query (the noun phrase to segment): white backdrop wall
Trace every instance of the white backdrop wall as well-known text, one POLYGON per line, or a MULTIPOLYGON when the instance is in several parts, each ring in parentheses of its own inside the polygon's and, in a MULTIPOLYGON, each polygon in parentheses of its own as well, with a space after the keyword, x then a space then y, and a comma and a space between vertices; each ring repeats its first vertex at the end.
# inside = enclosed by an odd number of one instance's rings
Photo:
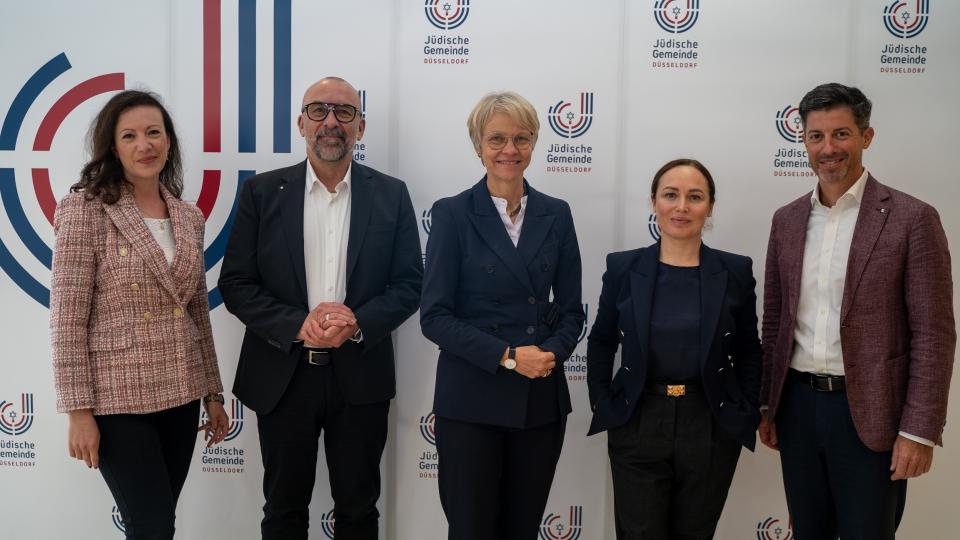
MULTIPOLYGON (((960 236, 960 217, 953 210, 960 199, 952 161, 960 91, 960 4, 943 0, 768 0, 600 0, 593 2, 565 0, 447 0, 332 2, 277 0, 177 0, 162 2, 36 0, 4 4, 0 25, 3 77, 0 81, 0 268, 0 337, 5 345, 0 362, 0 537, 5 538, 122 538, 122 524, 100 476, 66 456, 66 417, 55 413, 47 329, 51 209, 76 179, 85 157, 83 141, 90 119, 118 88, 147 88, 162 94, 175 119, 186 161, 186 194, 208 214, 206 240, 213 322, 223 381, 230 388, 243 328, 219 303, 216 281, 238 182, 250 174, 294 163, 305 155, 294 123, 303 89, 321 76, 340 75, 362 90, 367 129, 356 158, 408 182, 426 245, 431 202, 470 187, 484 173, 466 134, 465 117, 481 95, 496 89, 515 89, 536 104, 543 127, 527 178, 536 188, 571 202, 580 240, 588 324, 592 323, 606 252, 650 244, 656 231, 650 227, 649 182, 657 167, 673 157, 694 156, 710 167, 719 186, 714 224, 705 241, 715 247, 751 255, 761 283, 769 220, 776 209, 815 184, 796 138, 795 107, 805 91, 824 81, 859 85, 874 102, 876 138, 864 161, 877 178, 936 205, 951 242, 960 236), (891 55, 914 63, 892 65, 891 55)), ((440 539, 446 532, 437 494, 431 415, 436 349, 420 335, 416 316, 397 331, 398 394, 391 411, 391 435, 383 462, 382 537, 394 539, 440 539)), ((178 538, 256 538, 260 516, 262 473, 254 413, 234 402, 231 438, 213 455, 198 447, 179 509, 178 538)), ((604 434, 589 438, 584 339, 566 366, 574 408, 540 540, 612 540, 612 502, 604 434)), ((776 454, 763 448, 743 455, 718 532, 719 539, 790 540, 776 454)), ((903 538, 947 538, 960 524, 949 495, 960 470, 960 433, 949 424, 931 473, 911 482, 903 538)), ((314 492, 311 539, 333 538, 332 501, 322 480, 314 492)))

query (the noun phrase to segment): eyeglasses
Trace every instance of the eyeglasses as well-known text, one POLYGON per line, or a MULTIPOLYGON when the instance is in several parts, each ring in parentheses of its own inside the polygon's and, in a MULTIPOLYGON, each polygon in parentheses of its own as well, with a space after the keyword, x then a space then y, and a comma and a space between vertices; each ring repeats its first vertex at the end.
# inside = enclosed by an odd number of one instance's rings
POLYGON ((524 151, 530 149, 533 144, 533 137, 529 135, 524 135, 522 134, 516 135, 511 138, 501 134, 494 134, 487 136, 484 140, 485 145, 492 150, 499 150, 505 147, 508 141, 512 140, 514 147, 518 150, 524 151))
POLYGON ((318 122, 324 121, 331 110, 333 112, 337 122, 346 123, 352 122, 356 117, 359 110, 355 107, 348 104, 339 104, 320 102, 312 102, 303 106, 301 112, 306 114, 309 119, 318 122))

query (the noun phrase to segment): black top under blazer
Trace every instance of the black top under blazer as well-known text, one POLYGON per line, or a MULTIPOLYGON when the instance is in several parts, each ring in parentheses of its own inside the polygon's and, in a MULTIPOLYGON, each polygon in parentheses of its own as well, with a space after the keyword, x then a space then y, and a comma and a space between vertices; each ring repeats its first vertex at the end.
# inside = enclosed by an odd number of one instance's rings
MULTIPOLYGON (((701 325, 700 361, 701 381, 713 414, 720 426, 744 446, 752 450, 755 446, 755 432, 760 420, 759 391, 762 363, 762 355, 757 326, 755 283, 751 258, 712 249, 702 244, 700 252, 701 325)), ((587 358, 589 395, 593 414, 589 435, 623 425, 631 418, 644 389, 648 369, 650 315, 659 259, 659 243, 649 247, 609 254, 596 317, 588 338, 587 358), (615 353, 622 346, 621 367, 613 374, 615 353)))
MULTIPOLYGON (((295 339, 309 311, 306 282, 303 231, 307 160, 296 165, 259 174, 246 180, 239 190, 235 214, 218 283, 227 309, 246 325, 233 391, 244 404, 260 414, 270 413, 283 395, 301 358, 302 346, 295 339)), ((422 276, 422 264, 417 224, 405 183, 353 161, 351 171, 351 208, 347 249, 345 305, 353 311, 363 334, 362 342, 347 341, 331 353, 333 371, 342 396, 348 404, 364 404, 390 400, 395 394, 394 349, 390 333, 416 311, 422 276)))
POLYGON ((528 398, 547 395, 557 400, 554 418, 571 412, 571 404, 563 364, 575 348, 584 319, 581 301, 581 259, 570 208, 566 202, 540 193, 526 184, 527 207, 518 244, 515 248, 488 191, 485 178, 471 188, 455 196, 437 201, 431 211, 432 226, 428 242, 421 306, 421 325, 424 336, 440 346, 433 410, 437 416, 463 421, 517 428, 529 427, 537 418, 528 418, 528 398), (549 377, 534 381, 498 365, 507 346, 536 345, 555 354, 557 366, 549 377), (551 292, 556 318, 552 325, 548 320, 551 310, 551 292))

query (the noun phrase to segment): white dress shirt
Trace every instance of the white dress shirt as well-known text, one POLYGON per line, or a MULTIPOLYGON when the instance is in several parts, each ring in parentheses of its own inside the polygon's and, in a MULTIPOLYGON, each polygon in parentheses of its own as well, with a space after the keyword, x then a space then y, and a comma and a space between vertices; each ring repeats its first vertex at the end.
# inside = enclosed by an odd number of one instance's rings
POLYGON ((860 178, 841 196, 833 207, 824 206, 819 200, 819 188, 815 187, 811 196, 811 213, 807 224, 794 346, 791 367, 799 371, 821 374, 844 375, 844 370, 839 328, 839 319, 850 248, 868 173, 865 169, 860 178))
POLYGON ((308 161, 305 186, 303 231, 305 271, 309 309, 314 309, 320 302, 334 302, 343 303, 346 295, 346 265, 351 207, 351 166, 332 193, 318 180, 312 167, 308 161))
MULTIPOLYGON (((790 367, 799 371, 827 375, 845 375, 840 333, 840 315, 850 249, 868 174, 865 169, 859 179, 841 196, 833 207, 827 207, 820 202, 818 185, 814 188, 811 198, 811 213, 807 224, 793 354, 790 367)), ((901 432, 904 437, 931 446, 934 442, 901 432)))
POLYGON ((527 206, 527 195, 523 195, 520 203, 521 207, 515 222, 510 218, 507 208, 508 201, 504 198, 496 197, 491 195, 492 200, 499 213, 508 234, 515 247, 517 246, 521 232, 524 218, 527 206))

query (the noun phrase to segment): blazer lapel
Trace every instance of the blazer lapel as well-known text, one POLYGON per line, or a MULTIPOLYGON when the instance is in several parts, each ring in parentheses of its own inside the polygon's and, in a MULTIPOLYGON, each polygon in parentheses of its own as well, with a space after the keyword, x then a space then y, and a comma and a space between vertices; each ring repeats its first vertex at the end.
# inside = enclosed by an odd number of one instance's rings
POLYGON ((555 216, 546 214, 541 195, 525 183, 527 191, 527 209, 525 213, 522 230, 517 247, 525 268, 532 262, 542 246, 553 224, 555 216))
POLYGON ((798 204, 792 208, 789 215, 781 221, 781 230, 779 231, 780 253, 786 255, 781 257, 782 270, 780 274, 789 276, 786 290, 789 300, 790 315, 795 319, 799 301, 802 275, 806 230, 811 211, 811 205, 808 197, 800 200, 798 204))
POLYGON ((843 322, 850 308, 862 275, 875 245, 890 213, 889 202, 889 191, 875 180, 872 176, 868 176, 867 183, 864 188, 863 197, 854 230, 849 253, 841 305, 840 322, 843 322))
POLYGON ((713 250, 702 243, 700 253, 700 350, 701 367, 705 365, 710 352, 711 344, 715 335, 727 284, 727 271, 713 250))
POLYGON ((642 358, 649 359, 649 339, 650 319, 653 297, 653 292, 655 287, 660 244, 658 243, 640 251, 638 258, 630 272, 631 301, 635 323, 635 331, 642 358))
POLYGON ((175 240, 175 253, 172 262, 168 268, 172 283, 178 290, 177 298, 184 302, 189 300, 196 288, 196 271, 203 272, 203 259, 202 252, 203 246, 196 246, 197 240, 186 212, 188 211, 185 205, 189 204, 177 199, 165 189, 161 188, 167 204, 172 230, 175 240), (193 255, 198 252, 202 253, 200 257, 193 255))
POLYGON ((346 282, 349 289, 350 277, 358 259, 359 253, 372 214, 373 181, 369 173, 363 166, 353 163, 352 165, 350 193, 350 217, 346 271, 346 282))
MULTIPOLYGON (((529 292, 535 293, 531 280, 518 250, 513 244, 486 187, 486 176, 472 189, 473 211, 467 215, 478 234, 488 246, 504 263, 529 292)), ((523 228, 526 229, 526 221, 523 228)))
POLYGON ((289 175, 281 178, 277 196, 283 231, 281 238, 286 243, 291 259, 290 263, 305 304, 307 297, 307 290, 305 272, 304 237, 304 205, 306 182, 306 167, 310 165, 306 159, 300 167, 293 168, 289 175))
POLYGON ((110 205, 104 204, 104 209, 122 236, 130 242, 132 248, 141 258, 147 267, 154 275, 163 288, 176 298, 180 299, 179 291, 171 276, 168 264, 162 250, 154 239, 141 214, 132 195, 128 190, 124 189, 119 200, 114 204, 110 205))

